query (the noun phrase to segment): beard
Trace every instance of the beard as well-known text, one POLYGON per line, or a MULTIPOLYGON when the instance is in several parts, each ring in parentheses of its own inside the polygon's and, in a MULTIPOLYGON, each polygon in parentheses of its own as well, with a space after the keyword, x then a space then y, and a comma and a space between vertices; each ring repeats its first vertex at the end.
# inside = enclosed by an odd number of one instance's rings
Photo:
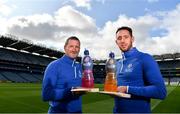
POLYGON ((131 43, 127 46, 123 47, 119 46, 120 50, 123 52, 129 51, 132 47, 132 43, 131 43))

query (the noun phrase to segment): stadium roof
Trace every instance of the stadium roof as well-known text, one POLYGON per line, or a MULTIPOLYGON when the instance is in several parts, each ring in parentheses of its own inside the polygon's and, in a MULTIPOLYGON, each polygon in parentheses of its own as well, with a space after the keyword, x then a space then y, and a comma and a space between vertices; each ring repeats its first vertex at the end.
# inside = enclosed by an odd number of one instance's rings
MULTIPOLYGON (((60 58, 64 53, 60 51, 54 49, 48 48, 44 46, 38 45, 33 44, 32 42, 27 40, 28 41, 24 40, 19 40, 16 36, 10 35, 5 36, 1 35, 0 36, 0 46, 5 47, 9 47, 17 50, 24 51, 31 53, 36 53, 40 55, 44 55, 46 56, 60 58)), ((158 61, 175 60, 180 60, 180 53, 175 53, 173 54, 167 54, 157 55, 153 55, 154 59, 158 61)), ((81 57, 78 57, 78 59, 81 59, 81 57)))
POLYGON ((173 54, 167 54, 157 55, 153 55, 154 59, 158 61, 162 61, 171 60, 179 60, 180 58, 180 53, 175 53, 173 54))
POLYGON ((20 40, 16 37, 11 35, 7 36, 5 36, 1 35, 0 38, 0 45, 3 47, 8 47, 23 51, 29 52, 32 53, 36 53, 42 55, 47 55, 45 56, 60 58, 62 56, 63 56, 64 53, 63 52, 48 48, 47 48, 44 46, 36 45, 29 41, 26 41, 20 40))

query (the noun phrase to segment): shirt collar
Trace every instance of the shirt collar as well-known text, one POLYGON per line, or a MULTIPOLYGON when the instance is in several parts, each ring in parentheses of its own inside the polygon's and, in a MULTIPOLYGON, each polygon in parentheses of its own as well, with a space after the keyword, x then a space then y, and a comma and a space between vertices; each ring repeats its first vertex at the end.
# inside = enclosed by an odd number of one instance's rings
POLYGON ((64 54, 62 58, 65 62, 72 65, 73 67, 75 64, 76 59, 70 57, 65 54, 64 54))
POLYGON ((137 54, 135 53, 139 51, 134 47, 132 48, 129 50, 125 52, 124 53, 125 58, 131 57, 137 54))

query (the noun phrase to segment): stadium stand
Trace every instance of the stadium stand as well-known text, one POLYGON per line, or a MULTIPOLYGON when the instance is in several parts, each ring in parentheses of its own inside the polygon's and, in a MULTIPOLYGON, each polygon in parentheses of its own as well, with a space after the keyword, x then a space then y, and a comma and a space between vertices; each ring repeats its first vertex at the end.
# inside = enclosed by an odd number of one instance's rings
POLYGON ((97 65, 95 64, 93 67, 93 71, 94 79, 95 81, 93 82, 98 83, 104 83, 104 81, 106 74, 105 68, 105 64, 97 65))
POLYGON ((31 43, 19 40, 11 35, 12 36, 0 36, 0 82, 22 82, 20 83, 26 82, 24 83, 31 82, 41 82, 43 78, 43 74, 46 67, 49 63, 57 58, 61 57, 63 54, 62 52, 39 46, 35 45, 31 43), (37 54, 32 54, 35 53, 37 54))
MULTIPOLYGON (((47 48, 43 46, 33 44, 31 41, 24 40, 20 40, 15 36, 9 34, 7 35, 1 35, 0 38, 0 82, 4 82, 31 83, 41 82, 43 78, 44 71, 47 65, 52 61, 63 56, 64 53, 63 52, 48 48, 47 48)), ((81 61, 81 57, 78 57, 77 61, 81 61)))
POLYGON ((161 72, 164 78, 168 85, 171 85, 171 83, 178 84, 180 83, 180 53, 175 53, 173 54, 169 54, 155 55, 153 56, 159 65, 161 72))
MULTIPOLYGON (((63 56, 64 53, 61 52, 53 49, 47 48, 43 46, 33 44, 31 41, 20 40, 16 37, 11 35, 7 35, 5 36, 1 35, 0 38, 0 82, 15 82, 34 83, 41 82, 43 78, 44 71, 47 65, 52 61, 63 56)), ((167 84, 176 83, 180 84, 180 53, 175 53, 173 54, 153 55, 154 59, 158 62, 161 72, 167 84)), ((94 74, 95 83, 104 83, 105 75, 106 75, 105 66, 105 60, 99 60, 95 61, 94 59, 93 75, 94 74)), ((79 63, 81 61, 81 57, 79 57, 78 59, 79 63)))

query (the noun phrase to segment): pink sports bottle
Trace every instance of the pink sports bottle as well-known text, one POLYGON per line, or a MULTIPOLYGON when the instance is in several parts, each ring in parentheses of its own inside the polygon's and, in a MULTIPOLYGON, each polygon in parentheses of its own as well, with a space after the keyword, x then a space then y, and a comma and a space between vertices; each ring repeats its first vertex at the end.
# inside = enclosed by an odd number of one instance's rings
POLYGON ((90 88, 94 88, 94 84, 93 69, 93 62, 90 56, 89 55, 89 51, 85 49, 84 54, 83 61, 82 59, 83 70, 82 85, 82 87, 90 88))

